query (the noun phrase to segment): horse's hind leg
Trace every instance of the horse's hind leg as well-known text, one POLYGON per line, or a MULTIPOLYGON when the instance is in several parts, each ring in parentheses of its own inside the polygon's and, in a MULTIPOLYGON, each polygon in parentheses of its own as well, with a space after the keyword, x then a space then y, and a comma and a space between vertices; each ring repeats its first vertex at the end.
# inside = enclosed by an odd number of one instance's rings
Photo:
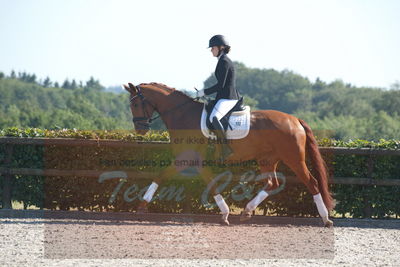
POLYGON ((309 191, 313 196, 314 203, 316 204, 319 213, 323 221, 325 226, 329 227, 333 225, 333 222, 329 218, 329 213, 324 203, 319 190, 318 182, 310 172, 306 165, 305 161, 300 161, 298 162, 285 162, 295 173, 298 178, 304 183, 309 191))
POLYGON ((229 207, 225 201, 223 197, 217 189, 217 184, 213 181, 215 174, 207 167, 202 169, 201 175, 205 181, 206 181, 209 192, 211 192, 215 201, 221 212, 221 215, 220 224, 225 225, 229 225, 228 217, 230 212, 229 207))
POLYGON ((278 162, 277 160, 266 165, 261 161, 258 162, 259 166, 260 166, 261 174, 263 177, 262 181, 264 185, 264 188, 258 192, 256 196, 247 204, 245 209, 241 214, 240 221, 245 221, 250 219, 252 215, 252 212, 256 209, 259 204, 267 198, 269 194, 268 194, 267 190, 273 190, 279 186, 279 182, 276 175, 276 169, 278 162))

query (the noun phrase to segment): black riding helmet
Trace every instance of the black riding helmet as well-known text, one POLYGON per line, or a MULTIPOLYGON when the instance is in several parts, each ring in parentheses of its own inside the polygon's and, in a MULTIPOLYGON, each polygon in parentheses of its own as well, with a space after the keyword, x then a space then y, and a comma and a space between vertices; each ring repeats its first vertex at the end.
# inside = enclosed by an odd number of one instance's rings
POLYGON ((207 48, 210 48, 214 46, 230 46, 228 42, 224 36, 222 35, 214 35, 209 41, 209 47, 207 48))

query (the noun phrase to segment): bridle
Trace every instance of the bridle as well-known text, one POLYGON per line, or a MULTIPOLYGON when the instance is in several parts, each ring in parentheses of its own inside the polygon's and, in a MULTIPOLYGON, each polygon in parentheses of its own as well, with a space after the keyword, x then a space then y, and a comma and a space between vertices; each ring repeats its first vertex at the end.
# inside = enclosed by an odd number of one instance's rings
POLYGON ((141 129, 146 129, 146 130, 150 129, 150 124, 155 120, 161 116, 159 115, 156 116, 152 118, 151 119, 145 107, 146 105, 147 104, 151 106, 154 110, 158 111, 155 106, 148 101, 142 93, 142 88, 141 90, 140 86, 135 86, 137 90, 137 94, 130 98, 131 105, 136 98, 140 98, 141 102, 142 109, 145 116, 146 117, 133 117, 132 122, 144 128, 141 129))
MULTIPOLYGON (((132 121, 135 124, 142 127, 141 129, 147 130, 151 128, 150 127, 151 123, 160 117, 161 117, 161 113, 157 110, 156 106, 149 102, 145 97, 142 92, 142 88, 138 85, 136 86, 135 86, 137 94, 131 97, 130 100, 131 105, 135 99, 138 98, 140 99, 143 113, 145 117, 133 117, 132 121), (145 107, 147 103, 149 105, 159 114, 151 118, 148 113, 145 107)), ((180 108, 188 103, 192 102, 192 100, 189 100, 163 113, 164 115, 177 109, 180 108)))

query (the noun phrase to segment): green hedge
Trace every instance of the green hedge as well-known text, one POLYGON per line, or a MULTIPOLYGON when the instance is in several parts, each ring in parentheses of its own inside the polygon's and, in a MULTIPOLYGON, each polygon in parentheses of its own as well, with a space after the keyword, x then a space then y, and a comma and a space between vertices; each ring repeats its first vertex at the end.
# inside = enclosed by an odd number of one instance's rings
MULTIPOLYGON (((68 210, 74 209, 100 211, 134 211, 139 203, 138 193, 143 193, 151 180, 129 177, 125 180, 115 178, 100 183, 98 178, 78 177, 45 177, 16 175, 13 180, 13 200, 23 202, 25 208, 32 205, 40 208, 68 210), (110 204, 111 195, 119 185, 120 189, 110 204)), ((124 170, 136 173, 146 172, 156 174, 164 168, 160 162, 173 161, 172 153, 167 148, 135 149, 100 147, 16 145, 14 145, 11 168, 60 169, 73 170, 77 169, 106 171, 115 170, 124 170)), ((333 185, 332 189, 336 203, 335 213, 339 216, 359 218, 365 216, 365 212, 368 208, 372 216, 381 218, 400 215, 400 188, 396 186, 377 186, 333 185)), ((148 206, 152 212, 170 212, 215 213, 219 210, 215 205, 205 206, 201 200, 208 183, 204 181, 189 168, 160 185, 156 199, 148 206)), ((90 139, 111 139, 131 141, 169 141, 168 132, 151 132, 145 136, 137 135, 127 131, 79 131, 74 129, 54 130, 26 129, 9 128, 0 131, 0 136, 90 139)), ((316 216, 317 212, 311 196, 302 184, 293 184, 287 183, 281 192, 270 197, 260 208, 267 214, 286 216, 316 216)), ((329 168, 335 177, 367 177, 367 162, 370 156, 340 155, 325 155, 329 168)), ((226 185, 222 193, 231 207, 238 210, 244 207, 261 185, 253 182, 233 181, 226 185)), ((400 177, 399 156, 377 156, 374 162, 372 179, 394 179, 400 177)), ((378 142, 371 142, 360 140, 346 142, 322 138, 319 145, 326 147, 359 147, 394 149, 400 149, 400 142, 393 140, 382 140, 378 142)), ((251 167, 243 166, 229 167, 230 171, 235 174, 242 174, 250 170, 257 171, 250 162, 251 167)), ((0 167, 4 167, 5 145, 0 143, 0 167)), ((279 171, 286 176, 294 175, 281 163, 279 171)), ((217 175, 226 171, 226 167, 213 166, 213 172, 217 175)), ((208 202, 213 203, 212 197, 208 194, 208 202)), ((1 178, 0 183, 0 192, 3 186, 1 178)))

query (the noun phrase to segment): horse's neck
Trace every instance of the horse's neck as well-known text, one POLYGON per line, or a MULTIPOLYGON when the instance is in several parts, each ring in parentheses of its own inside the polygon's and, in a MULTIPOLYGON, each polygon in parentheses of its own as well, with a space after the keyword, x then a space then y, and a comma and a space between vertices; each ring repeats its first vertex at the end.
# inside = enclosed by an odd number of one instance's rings
POLYGON ((174 94, 170 93, 172 94, 161 96, 158 107, 160 115, 166 126, 168 130, 195 130, 200 129, 200 119, 202 107, 202 104, 194 101, 188 97, 178 94, 174 94))

